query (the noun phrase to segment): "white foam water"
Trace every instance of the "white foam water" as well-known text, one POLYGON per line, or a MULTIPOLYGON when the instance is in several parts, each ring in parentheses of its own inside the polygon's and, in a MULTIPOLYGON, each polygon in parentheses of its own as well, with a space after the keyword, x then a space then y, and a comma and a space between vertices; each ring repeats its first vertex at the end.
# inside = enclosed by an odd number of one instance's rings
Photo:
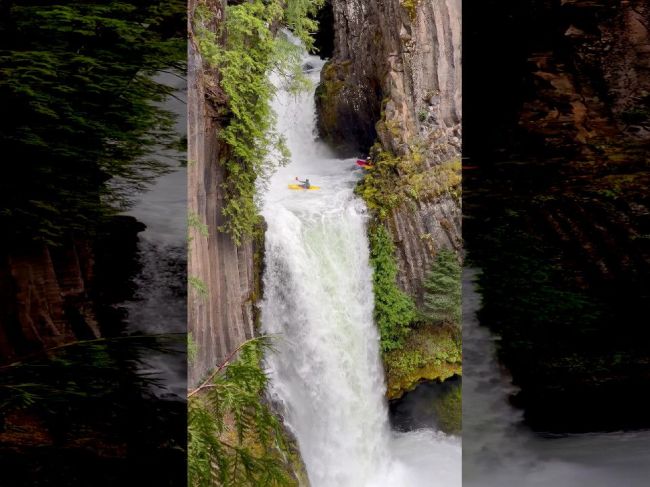
MULTIPOLYGON (((264 193, 263 214, 267 224, 265 250, 264 297, 262 305, 262 328, 264 333, 275 335, 274 350, 267 355, 265 364, 270 376, 270 395, 283 412, 285 422, 296 438, 312 487, 452 487, 461 485, 461 439, 430 430, 402 433, 390 431, 378 332, 373 321, 374 300, 367 233, 366 205, 352 192, 362 172, 353 159, 337 159, 315 134, 314 91, 295 96, 280 89, 273 104, 278 120, 277 129, 285 136, 292 155, 290 164, 273 175, 264 193), (310 191, 287 189, 297 176, 322 189, 310 191)), ((323 62, 319 57, 304 55, 305 70, 316 84, 323 62)))
POLYGON ((650 435, 649 431, 573 435, 551 438, 545 438, 534 434, 523 425, 521 412, 508 404, 508 397, 517 390, 511 383, 511 377, 500 367, 496 357, 496 338, 484 327, 480 327, 476 314, 482 304, 476 288, 477 270, 465 269, 463 279, 463 477, 463 486, 480 487, 609 487, 615 486, 638 487, 650 485, 650 435))

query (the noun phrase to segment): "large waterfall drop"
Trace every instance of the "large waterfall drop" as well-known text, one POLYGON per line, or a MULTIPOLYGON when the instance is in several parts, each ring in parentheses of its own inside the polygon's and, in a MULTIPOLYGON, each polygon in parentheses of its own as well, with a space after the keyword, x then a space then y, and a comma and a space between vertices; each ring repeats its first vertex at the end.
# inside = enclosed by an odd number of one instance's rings
MULTIPOLYGON (((262 328, 264 333, 278 336, 265 362, 271 378, 270 394, 282 410, 285 422, 296 438, 312 487, 453 487, 461 484, 461 440, 430 430, 401 433, 390 431, 378 333, 373 321, 373 293, 367 233, 366 205, 352 192, 362 172, 351 159, 337 159, 315 134, 314 91, 296 96, 280 89, 273 106, 278 118, 277 130, 285 136, 292 155, 291 163, 274 174, 264 195, 263 214, 267 225, 265 249, 264 298, 262 309, 262 328), (287 185, 295 182, 295 177, 308 178, 319 190, 289 190, 287 185)), ((304 55, 305 70, 316 83, 323 63, 318 57, 304 55)))

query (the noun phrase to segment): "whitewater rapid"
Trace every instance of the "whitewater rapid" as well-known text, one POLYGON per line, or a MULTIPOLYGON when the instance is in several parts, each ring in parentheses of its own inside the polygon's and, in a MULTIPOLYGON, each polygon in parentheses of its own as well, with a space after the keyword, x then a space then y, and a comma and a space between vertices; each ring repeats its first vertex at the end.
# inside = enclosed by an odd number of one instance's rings
MULTIPOLYGON (((139 262, 142 268, 134 280, 135 294, 132 300, 122 304, 127 311, 127 333, 159 337, 160 350, 151 349, 141 357, 140 372, 158 380, 152 386, 157 396, 185 400, 187 389, 187 372, 186 341, 183 336, 187 331, 186 280, 187 228, 187 169, 177 161, 185 155, 177 150, 157 147, 150 156, 168 165, 171 169, 168 173, 160 176, 140 194, 136 195, 134 206, 126 213, 146 225, 146 229, 138 235, 139 262)), ((155 80, 174 88, 174 95, 160 104, 165 108, 176 115, 175 130, 179 137, 185 135, 187 130, 187 107, 186 102, 187 82, 184 78, 168 73, 159 73, 155 80)))
POLYGON ((650 435, 649 431, 571 435, 549 438, 534 434, 522 424, 522 413, 508 404, 508 397, 516 391, 507 372, 500 367, 496 357, 496 345, 498 341, 487 328, 480 326, 476 314, 481 306, 481 299, 476 289, 477 270, 465 269, 463 278, 463 486, 478 487, 644 487, 650 485, 650 435))
MULTIPOLYGON (((264 193, 262 210, 267 226, 265 241, 264 299, 262 305, 262 332, 276 336, 274 350, 266 356, 265 365, 270 377, 269 394, 281 410, 286 424, 296 438, 312 487, 452 487, 461 485, 461 440, 432 430, 403 433, 392 432, 389 425, 378 333, 373 321, 374 302, 366 225, 367 217, 365 204, 352 192, 363 171, 354 164, 355 159, 339 159, 315 136, 315 107, 313 90, 295 97, 280 89, 274 103, 278 131, 284 135, 292 155, 290 164, 273 175, 264 193), (313 191, 296 191, 287 189, 296 177, 307 178, 322 189, 313 191)), ((304 55, 304 69, 316 85, 323 62, 318 57, 304 55)))

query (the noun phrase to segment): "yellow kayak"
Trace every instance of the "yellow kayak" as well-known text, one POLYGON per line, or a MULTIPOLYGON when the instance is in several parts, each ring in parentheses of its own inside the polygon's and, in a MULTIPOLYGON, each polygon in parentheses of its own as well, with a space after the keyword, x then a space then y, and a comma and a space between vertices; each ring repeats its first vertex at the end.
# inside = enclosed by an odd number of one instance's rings
MULTIPOLYGON (((289 189, 294 190, 307 190, 307 188, 305 188, 301 185, 295 184, 289 184, 288 187, 289 189)), ((319 190, 322 189, 318 186, 312 186, 314 185, 310 186, 309 190, 319 190)))

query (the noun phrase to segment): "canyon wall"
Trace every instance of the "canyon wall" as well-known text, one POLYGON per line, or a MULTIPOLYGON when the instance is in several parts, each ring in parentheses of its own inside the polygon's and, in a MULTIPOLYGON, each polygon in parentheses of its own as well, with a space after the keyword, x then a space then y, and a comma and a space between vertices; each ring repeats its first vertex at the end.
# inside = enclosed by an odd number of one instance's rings
POLYGON ((464 174, 465 236, 470 259, 483 271, 480 282, 483 298, 482 323, 489 326, 501 337, 498 354, 521 390, 512 401, 523 408, 528 425, 544 431, 588 431, 647 427, 648 400, 639 392, 647 389, 649 376, 647 344, 649 333, 637 318, 647 315, 650 296, 650 207, 648 157, 650 121, 650 2, 646 0, 595 1, 581 0, 534 0, 511 2, 486 0, 466 15, 465 61, 474 82, 465 85, 465 100, 472 109, 465 118, 465 146, 468 165, 476 168, 464 174), (500 76, 483 76, 491 70, 500 76))
MULTIPOLYGON (((321 135, 341 151, 350 155, 369 152, 375 156, 382 152, 390 153, 403 161, 402 167, 419 154, 418 173, 431 175, 421 193, 406 198, 390 211, 384 222, 391 230, 398 249, 399 285, 419 302, 422 298, 422 282, 432 263, 437 249, 443 247, 461 251, 460 225, 461 75, 461 0, 354 0, 350 1, 332 0, 335 37, 333 56, 323 69, 317 97, 321 135)), ((397 177, 406 180, 407 172, 398 166, 395 170, 397 177)))
POLYGON ((93 254, 87 242, 75 241, 61 249, 53 250, 44 245, 39 245, 19 251, 7 252, 0 263, 0 363, 7 363, 26 355, 69 343, 81 338, 98 337, 100 333, 88 295, 88 284, 92 282, 93 254))
MULTIPOLYGON (((254 244, 250 239, 237 246, 229 235, 218 230, 225 222, 222 212, 224 201, 221 187, 226 173, 219 161, 228 156, 227 147, 218 140, 217 135, 223 122, 217 115, 217 107, 226 103, 218 83, 218 72, 204 62, 196 44, 191 21, 198 3, 194 0, 189 2, 190 36, 188 59, 188 105, 189 109, 188 128, 188 209, 190 217, 190 235, 188 264, 189 288, 188 311, 188 330, 196 347, 196 355, 189 365, 188 387, 196 385, 209 371, 222 362, 244 341, 254 335, 254 306, 255 285, 254 244)), ((213 13, 210 29, 215 33, 217 24, 223 17, 226 1, 210 1, 205 4, 213 13)))
POLYGON ((78 341, 121 334, 124 314, 114 306, 133 297, 134 287, 133 278, 140 269, 138 250, 138 234, 146 227, 131 216, 117 215, 99 224, 94 237, 85 236, 69 237, 58 246, 32 243, 0 250, 0 364, 16 361, 26 356, 78 341))
POLYGON ((650 141, 649 117, 650 103, 650 3, 646 0, 610 2, 598 2, 579 0, 565 0, 550 21, 549 30, 555 34, 546 42, 533 47, 528 58, 530 74, 528 82, 536 95, 525 100, 521 115, 521 122, 525 130, 544 137, 548 145, 571 146, 583 153, 598 153, 598 144, 619 144, 621 137, 633 141, 650 141))

